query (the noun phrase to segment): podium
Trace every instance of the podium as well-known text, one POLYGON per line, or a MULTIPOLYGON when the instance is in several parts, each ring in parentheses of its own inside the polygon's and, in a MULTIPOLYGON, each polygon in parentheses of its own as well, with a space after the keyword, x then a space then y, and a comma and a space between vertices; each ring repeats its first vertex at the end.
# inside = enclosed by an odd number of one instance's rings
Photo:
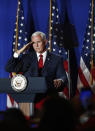
POLYGON ((0 93, 5 93, 10 94, 10 95, 16 102, 21 103, 26 103, 24 102, 28 103, 27 102, 29 103, 34 102, 36 94, 37 93, 45 93, 47 90, 47 83, 45 78, 43 77, 28 77, 27 80, 28 84, 27 82, 27 86, 26 89, 20 92, 18 92, 14 90, 13 89, 11 86, 11 79, 9 78, 1 78, 0 81, 0 93))

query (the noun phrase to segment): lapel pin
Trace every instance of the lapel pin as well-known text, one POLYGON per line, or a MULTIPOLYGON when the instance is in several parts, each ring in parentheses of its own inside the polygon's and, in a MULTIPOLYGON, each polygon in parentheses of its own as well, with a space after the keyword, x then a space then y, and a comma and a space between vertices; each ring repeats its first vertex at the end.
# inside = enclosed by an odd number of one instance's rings
POLYGON ((51 58, 48 58, 48 62, 50 59, 51 58))

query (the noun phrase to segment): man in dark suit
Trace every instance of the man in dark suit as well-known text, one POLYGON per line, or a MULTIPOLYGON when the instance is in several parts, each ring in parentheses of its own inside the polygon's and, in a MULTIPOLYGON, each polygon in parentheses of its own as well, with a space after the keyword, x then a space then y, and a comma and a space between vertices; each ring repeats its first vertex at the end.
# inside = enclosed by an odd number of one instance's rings
POLYGON ((49 88, 53 88, 51 87, 57 88, 64 87, 65 83, 67 83, 67 78, 66 73, 64 69, 63 62, 63 58, 62 58, 58 55, 52 53, 47 50, 47 41, 46 36, 43 32, 37 31, 38 32, 34 32, 31 37, 31 43, 27 44, 22 48, 16 52, 14 54, 8 61, 8 63, 6 65, 6 71, 9 72, 17 72, 15 73, 23 72, 23 75, 27 77, 36 77, 41 76, 46 78, 47 82, 49 88), (33 49, 33 50, 26 53, 27 54, 22 54, 22 52, 26 51, 28 48, 29 50, 31 46, 33 49), (39 62, 40 60, 40 64, 39 62))

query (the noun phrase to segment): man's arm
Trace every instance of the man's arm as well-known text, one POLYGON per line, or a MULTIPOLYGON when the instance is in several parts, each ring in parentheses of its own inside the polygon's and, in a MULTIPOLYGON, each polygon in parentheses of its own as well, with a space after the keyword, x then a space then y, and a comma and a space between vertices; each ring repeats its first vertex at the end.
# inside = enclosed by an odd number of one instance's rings
POLYGON ((10 72, 14 72, 18 73, 20 71, 21 73, 22 65, 22 61, 18 58, 11 57, 8 61, 5 67, 5 70, 10 73, 10 72))
POLYGON ((29 44, 24 45, 21 49, 16 51, 13 55, 8 61, 5 67, 5 70, 8 72, 14 72, 18 73, 19 72, 23 72, 23 67, 22 69, 23 65, 23 58, 21 58, 19 57, 21 53, 22 53, 26 50, 31 46, 32 42, 27 43, 29 44))
POLYGON ((66 73, 64 68, 63 59, 61 57, 58 62, 56 73, 56 79, 54 81, 54 85, 57 89, 58 88, 62 86, 65 86, 66 85, 68 81, 66 73))

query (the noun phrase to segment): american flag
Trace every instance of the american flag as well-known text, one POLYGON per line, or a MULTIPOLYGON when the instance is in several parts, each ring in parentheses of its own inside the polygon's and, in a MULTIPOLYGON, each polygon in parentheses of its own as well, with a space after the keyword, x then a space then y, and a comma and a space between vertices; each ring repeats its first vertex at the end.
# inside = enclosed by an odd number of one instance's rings
MULTIPOLYGON (((64 35, 63 28, 63 24, 61 20, 61 18, 59 14, 59 12, 56 1, 54 0, 52 0, 51 3, 51 28, 50 26, 51 30, 51 34, 50 34, 48 32, 47 37, 49 41, 49 35, 51 36, 51 44, 52 42, 51 47, 51 52, 53 52, 60 55, 65 59, 63 60, 67 60, 67 51, 63 48, 64 44, 64 35)), ((50 48, 49 45, 48 43, 48 48, 50 48)))
MULTIPOLYGON (((61 19, 61 15, 60 17, 59 12, 56 0, 51 0, 51 10, 49 18, 49 20, 51 16, 51 22, 50 20, 51 24, 51 28, 49 24, 48 28, 49 26, 49 30, 51 30, 51 34, 48 30, 47 33, 48 31, 47 35, 48 43, 48 48, 50 51, 50 42, 51 44, 51 52, 52 52, 59 55, 63 57, 64 62, 63 65, 65 69, 67 74, 68 74, 68 62, 67 58, 68 56, 67 52, 64 47, 64 36, 63 27, 63 23, 61 19), (49 38, 49 37, 51 37, 51 42, 49 38)), ((66 92, 67 94, 67 91, 66 92)), ((63 92, 62 93, 63 95, 63 92)))
MULTIPOLYGON (((22 47, 23 47, 24 44, 28 43, 27 36, 27 32, 25 30, 25 21, 23 9, 22 0, 18 0, 18 4, 17 11, 16 21, 14 25, 15 26, 14 29, 13 37, 12 50, 12 56, 13 54, 16 50, 17 48, 18 50, 22 47), (17 42, 16 44, 16 40, 17 38, 17 42)), ((7 98, 7 108, 14 107, 18 107, 18 104, 8 93, 7 98)), ((13 74, 13 73, 11 73, 10 75, 12 78, 13 74)))
POLYGON ((90 2, 89 14, 88 21, 88 23, 86 29, 85 35, 82 48, 80 60, 79 76, 78 77, 78 86, 77 84, 79 91, 81 88, 82 87, 87 87, 85 86, 93 87, 93 85, 95 86, 95 0, 94 1, 92 0, 90 2), (92 84, 91 82, 92 79, 92 84), (92 65, 91 63, 92 61, 92 65))
POLYGON ((28 43, 27 37, 27 33, 25 27, 25 21, 23 7, 22 3, 23 5, 22 0, 19 0, 18 3, 18 16, 16 16, 16 18, 18 17, 18 23, 17 20, 16 21, 14 29, 13 42, 13 48, 12 46, 13 52, 11 53, 14 53, 16 44, 16 33, 18 33, 17 36, 18 37, 17 40, 17 47, 18 51, 22 46, 23 48, 23 44, 24 46, 27 42, 28 43))

